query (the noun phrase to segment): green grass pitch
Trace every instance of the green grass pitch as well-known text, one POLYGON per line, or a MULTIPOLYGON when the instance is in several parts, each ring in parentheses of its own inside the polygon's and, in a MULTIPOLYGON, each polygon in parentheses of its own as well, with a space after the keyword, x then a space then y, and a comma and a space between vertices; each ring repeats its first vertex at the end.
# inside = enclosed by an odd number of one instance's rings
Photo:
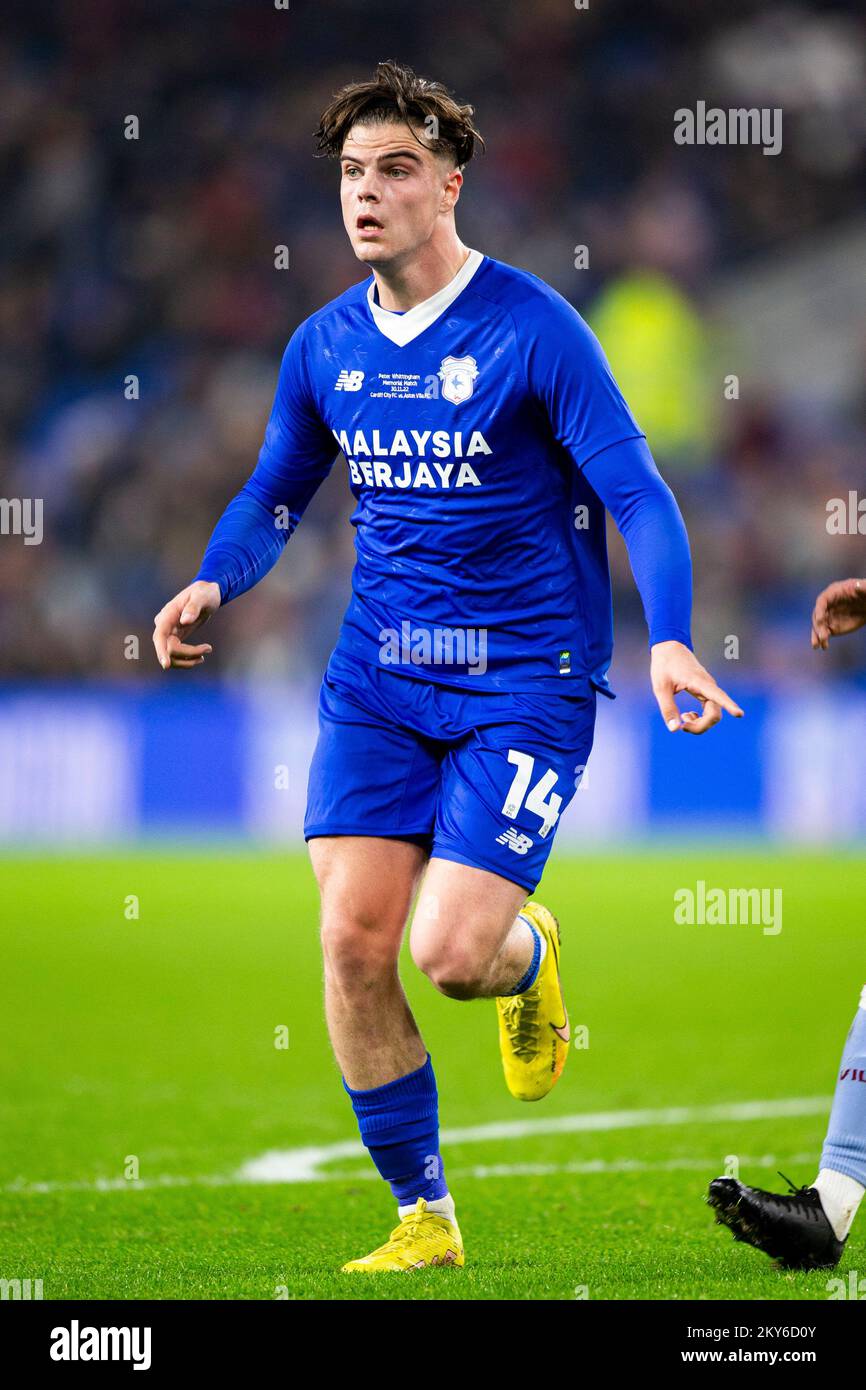
MULTIPOLYGON (((316 893, 306 857, 245 849, 4 860, 2 864, 2 1085, 0 1089, 0 1278, 43 1279, 44 1298, 72 1298, 747 1299, 827 1298, 827 1274, 784 1274, 715 1225, 702 1199, 708 1181, 735 1155, 744 1180, 782 1188, 776 1167, 800 1182, 813 1178, 839 1057, 863 981, 864 857, 686 849, 554 858, 538 895, 559 915, 563 930, 563 976, 573 1025, 588 1029, 588 1047, 572 1051, 561 1083, 543 1103, 523 1106, 507 1095, 501 1075, 492 1002, 457 1003, 439 996, 406 957, 404 981, 436 1067, 443 1129, 457 1132, 443 1152, 466 1243, 467 1267, 374 1277, 340 1275, 339 1264, 380 1244, 396 1221, 393 1201, 363 1155, 328 1148, 355 1139, 354 1120, 331 1054, 322 1015, 316 893), (784 928, 774 937, 753 926, 676 926, 672 894, 700 879, 712 886, 782 888, 784 928), (268 1152, 312 1148, 316 1179, 268 1184, 241 1180, 244 1165, 268 1152), (715 1118, 706 1107, 793 1101, 788 1114, 715 1118), (288 1028, 288 1048, 274 1046, 280 1027, 288 1028), (605 1115, 596 1125, 566 1117, 605 1115), (493 1138, 483 1126, 512 1126, 493 1138)), ((838 1274, 866 1267, 866 1225, 860 1216, 838 1274)))

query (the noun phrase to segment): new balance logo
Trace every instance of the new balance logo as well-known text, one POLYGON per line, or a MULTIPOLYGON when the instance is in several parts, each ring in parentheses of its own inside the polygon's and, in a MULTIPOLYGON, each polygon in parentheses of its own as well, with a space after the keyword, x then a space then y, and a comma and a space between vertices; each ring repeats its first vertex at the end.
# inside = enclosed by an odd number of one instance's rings
POLYGON ((364 372, 359 370, 350 371, 343 369, 339 374, 334 389, 338 391, 344 390, 353 392, 359 390, 364 380, 364 372))
POLYGON ((525 855, 534 842, 531 837, 519 832, 514 827, 510 827, 497 838, 496 843, 506 845, 516 853, 520 855, 525 855))

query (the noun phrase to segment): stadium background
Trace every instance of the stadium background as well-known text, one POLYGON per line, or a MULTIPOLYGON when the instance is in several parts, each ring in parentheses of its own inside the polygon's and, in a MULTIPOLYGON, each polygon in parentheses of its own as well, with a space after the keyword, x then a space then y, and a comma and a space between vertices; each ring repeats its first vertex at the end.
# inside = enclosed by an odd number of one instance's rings
POLYGON ((458 220, 465 243, 542 275, 591 320, 686 516, 696 563, 695 638, 703 660, 749 709, 748 723, 687 749, 658 736, 645 690, 645 629, 623 549, 615 537, 617 709, 602 709, 596 766, 567 826, 571 834, 652 833, 679 821, 820 838, 866 824, 866 752, 855 738, 841 768, 822 743, 822 729, 863 720, 864 646, 852 641, 817 659, 808 649, 810 605, 827 580, 863 570, 863 535, 828 535, 826 503, 862 485, 866 440, 865 35, 857 4, 763 7, 697 3, 521 4, 371 7, 349 2, 272 11, 258 3, 172 6, 101 1, 8 13, 0 62, 4 93, 0 292, 0 438, 3 496, 45 499, 42 546, 4 536, 0 553, 0 836, 52 840, 186 831, 297 835, 302 774, 314 733, 313 698, 348 596, 352 545, 345 468, 336 465, 274 574, 213 624, 214 659, 190 680, 161 677, 149 647, 153 613, 194 574, 212 524, 254 465, 283 347, 298 321, 360 277, 337 215, 335 169, 311 157, 318 110, 336 86, 393 53, 441 75, 474 107, 489 150, 469 167, 458 220), (779 157, 745 146, 687 147, 673 143, 673 112, 701 95, 708 105, 783 107, 785 144, 779 157), (291 791, 279 794, 266 767, 292 764, 291 791), (127 113, 139 115, 139 140, 123 138, 127 113), (274 270, 276 245, 289 246, 289 270, 274 270), (140 399, 124 399, 129 373, 139 378, 140 399), (208 755, 216 740, 226 753, 217 771, 208 755))
POLYGON ((842 766, 825 745, 827 730, 862 726, 866 647, 853 639, 816 658, 808 647, 811 603, 828 580, 863 571, 864 537, 828 535, 826 503, 863 485, 866 426, 865 22, 857 4, 764 7, 699 3, 522 4, 410 6, 217 4, 183 6, 78 0, 39 12, 22 4, 4 18, 0 298, 2 496, 44 498, 44 543, 0 542, 0 837, 48 839, 213 831, 297 836, 316 691, 347 597, 353 545, 344 465, 338 461, 275 573, 213 624, 214 657, 190 679, 160 674, 149 645, 153 613, 193 575, 214 520, 254 466, 283 345, 299 320, 360 276, 338 219, 336 170, 311 155, 317 113, 335 87, 392 54, 446 80, 473 104, 489 149, 469 167, 458 216, 464 242, 544 276, 594 325, 688 521, 696 568, 695 641, 703 660, 748 708, 748 720, 692 747, 661 737, 646 689, 645 627, 622 545, 613 538, 618 706, 604 709, 588 788, 598 812, 575 809, 563 831, 647 834, 681 824, 823 838, 866 825, 864 741, 851 739, 842 766), (747 146, 690 147, 673 143, 673 111, 701 97, 709 104, 783 107, 785 144, 777 157, 747 146), (275 788, 274 767, 290 764, 289 791, 275 788), (139 116, 139 139, 124 139, 126 115, 139 116), (274 269, 275 246, 289 247, 289 269, 274 269), (139 400, 124 398, 129 374, 139 377, 139 400), (738 376, 739 399, 725 398, 729 374, 738 376), (589 268, 574 268, 578 246, 588 247, 589 268))
MULTIPOLYGON (((577 1284, 612 1297, 823 1297, 805 1282, 778 1281, 741 1247, 724 1262, 699 1197, 730 1151, 807 1179, 824 1129, 835 1062, 862 982, 863 829, 866 825, 866 644, 861 633, 811 653, 808 621, 815 595, 831 579, 864 572, 865 536, 828 533, 827 502, 864 488, 866 448, 866 23, 859 3, 753 5, 702 0, 543 0, 422 6, 337 0, 279 10, 262 0, 61 0, 49 7, 7 3, 0 21, 0 496, 45 498, 42 544, 0 535, 0 843, 3 1018, 12 1043, 0 1061, 0 1274, 46 1275, 46 1296, 266 1296, 275 1282, 346 1296, 331 1270, 379 1238, 390 1213, 363 1157, 344 1158, 347 1180, 260 1194, 231 1186, 255 1154, 289 1145, 344 1145, 354 1132, 323 1033, 315 894, 299 836, 318 685, 347 599, 352 552, 344 468, 338 461, 275 571, 208 628, 216 650, 202 671, 163 674, 151 654, 152 615, 193 575, 214 521, 254 466, 284 344, 299 319, 361 277, 339 223, 336 171, 311 155, 317 115, 335 88, 390 56, 444 80, 475 107, 488 150, 469 166, 457 222, 464 243, 542 275, 594 325, 688 521, 696 572, 695 637, 699 656, 748 713, 698 740, 667 735, 648 689, 645 627, 622 545, 613 537, 616 704, 603 701, 590 771, 561 828, 544 889, 581 946, 563 958, 568 996, 593 1035, 544 1109, 554 1125, 495 1153, 531 1163, 522 1177, 472 1167, 479 1150, 448 1140, 476 1260, 472 1296, 570 1297, 577 1284), (671 892, 696 881, 785 888, 785 930, 682 928, 672 923, 671 892), (675 145, 673 111, 696 104, 783 108, 783 151, 675 145), (628 1111, 621 1133, 570 1133, 568 1112, 609 1112, 628 1111), (685 1107, 692 1122, 678 1131, 660 1110, 633 1129, 635 1107, 685 1107), (503 1260, 493 1215, 528 1217, 503 1260), (549 1226, 554 1171, 570 1213, 549 1226), (289 1018, 291 1049, 275 1054, 272 1027, 289 1018), (128 115, 139 117, 139 139, 123 138, 128 115), (139 1154, 141 1182, 123 1165, 139 1154)), ((512 1120, 488 1017, 442 1000, 409 968, 406 985, 437 1062, 448 1126, 512 1120)), ((398 1296, 462 1296, 420 1284, 398 1296)))
POLYGON ((330 92, 383 55, 408 57, 473 101, 489 150, 469 167, 458 220, 465 243, 543 275, 593 323, 687 518, 696 567, 695 638, 703 660, 749 709, 748 722, 686 749, 658 735, 645 690, 645 628, 623 548, 613 539, 617 637, 612 679, 624 698, 601 713, 596 768, 563 831, 646 834, 679 821, 813 837, 857 831, 866 823, 866 752, 854 738, 843 761, 828 755, 821 731, 861 723, 866 652, 855 640, 817 658, 808 648, 811 602, 829 579, 863 571, 863 535, 828 535, 826 503, 862 486, 866 444, 865 35, 856 3, 815 8, 609 3, 578 11, 564 3, 378 8, 347 2, 289 10, 225 3, 178 8, 102 1, 7 14, 3 67, 0 441, 4 497, 44 498, 44 543, 0 542, 0 836, 89 839, 121 834, 229 831, 296 836, 316 690, 345 606, 353 547, 344 467, 337 463, 275 573, 213 624, 210 666, 187 679, 160 676, 150 647, 153 613, 191 577, 220 510, 253 469, 284 343, 300 319, 360 277, 337 215, 335 169, 312 155, 317 114, 330 92), (745 146, 687 147, 673 143, 673 112, 701 95, 710 105, 784 107, 784 147, 779 157, 745 146), (273 787, 276 765, 292 765, 291 792, 273 787), (139 140, 123 138, 127 113, 139 115, 139 140), (289 246, 289 270, 274 270, 276 245, 289 246), (140 400, 124 399, 127 375, 139 375, 140 400), (588 246, 588 268, 574 268, 576 246, 588 246), (729 374, 737 374, 740 399, 725 398, 729 374), (217 770, 209 756, 215 738, 225 753, 217 770))

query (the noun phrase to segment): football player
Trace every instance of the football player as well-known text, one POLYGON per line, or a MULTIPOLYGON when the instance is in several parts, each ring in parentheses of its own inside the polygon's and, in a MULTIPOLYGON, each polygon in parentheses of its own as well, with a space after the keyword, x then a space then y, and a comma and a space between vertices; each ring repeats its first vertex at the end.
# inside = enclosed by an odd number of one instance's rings
POLYGON ((327 1027, 363 1142, 398 1203, 399 1223, 383 1246, 344 1265, 349 1272, 405 1271, 428 1265, 463 1265, 463 1244, 440 1152, 434 1067, 398 977, 398 955, 413 902, 411 956, 439 992, 453 1000, 495 999, 505 1081, 513 1097, 530 1103, 547 1095, 563 1071, 571 1029, 560 981, 560 925, 532 895, 591 748, 597 695, 608 698, 612 629, 604 511, 609 509, 626 542, 649 627, 650 681, 667 728, 699 736, 739 708, 696 658, 690 637, 691 561, 683 519, 592 333, 571 305, 539 278, 462 244, 454 220, 466 169, 481 141, 470 106, 459 104, 444 86, 391 62, 337 93, 320 119, 318 149, 339 164, 342 219, 353 250, 369 275, 299 325, 287 346, 258 464, 217 525, 195 579, 157 615, 154 641, 164 669, 200 665, 212 647, 191 640, 207 619, 261 579, 273 566, 338 454, 343 454, 353 496, 356 560, 348 609, 320 691, 318 742, 311 766, 304 831, 320 893, 327 1027), (702 709, 680 712, 677 695, 695 696, 702 709))

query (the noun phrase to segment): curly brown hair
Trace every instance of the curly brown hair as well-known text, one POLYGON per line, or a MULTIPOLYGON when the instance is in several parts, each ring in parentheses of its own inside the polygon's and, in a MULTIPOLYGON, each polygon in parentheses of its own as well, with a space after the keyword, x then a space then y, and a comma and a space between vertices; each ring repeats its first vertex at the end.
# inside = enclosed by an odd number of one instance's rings
POLYGON ((322 114, 316 136, 318 152, 330 158, 339 158, 347 135, 355 123, 406 122, 419 143, 436 154, 452 159, 461 170, 473 156, 477 148, 484 149, 484 141, 473 123, 474 109, 471 105, 460 105, 443 84, 417 76, 412 69, 389 60, 378 63, 374 80, 348 84, 338 91, 322 114), (421 138, 415 131, 418 126, 422 127, 421 138))

